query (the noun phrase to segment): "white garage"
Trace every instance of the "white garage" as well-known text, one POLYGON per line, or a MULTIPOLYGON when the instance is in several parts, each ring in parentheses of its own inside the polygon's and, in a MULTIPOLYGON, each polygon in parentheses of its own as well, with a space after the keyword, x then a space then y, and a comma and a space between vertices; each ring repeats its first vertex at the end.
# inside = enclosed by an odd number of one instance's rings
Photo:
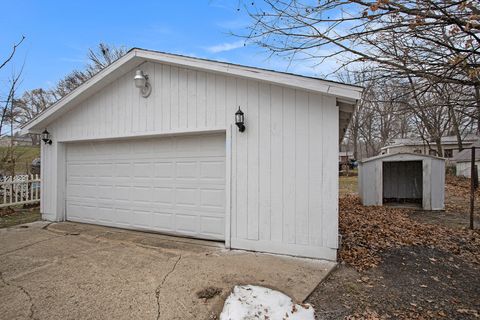
POLYGON ((164 138, 105 142, 72 143, 66 145, 66 219, 72 221, 98 224, 123 228, 140 229, 213 240, 224 240, 225 218, 225 134, 210 134, 208 135, 191 135, 164 138))
POLYGON ((319 79, 219 62, 140 49, 133 49, 45 111, 23 128, 24 132, 45 134, 41 150, 42 163, 41 210, 43 218, 50 221, 72 221, 221 241, 225 243, 225 248, 232 248, 335 260, 338 247, 338 147, 363 88, 319 79))

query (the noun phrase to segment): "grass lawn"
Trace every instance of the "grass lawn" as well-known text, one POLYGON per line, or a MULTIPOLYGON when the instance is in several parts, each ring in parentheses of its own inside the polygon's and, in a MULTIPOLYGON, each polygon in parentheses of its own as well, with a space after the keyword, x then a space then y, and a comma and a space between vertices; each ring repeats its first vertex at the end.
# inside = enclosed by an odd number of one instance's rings
POLYGON ((0 215, 0 228, 5 228, 17 225, 36 221, 41 219, 41 215, 39 209, 35 208, 36 209, 30 209, 19 211, 4 215, 0 215))
POLYGON ((345 194, 357 193, 358 189, 357 185, 358 177, 356 176, 340 176, 339 179, 339 190, 340 196, 347 195, 345 194))
MULTIPOLYGON (((15 167, 16 173, 26 173, 28 168, 30 168, 31 163, 33 159, 40 157, 40 146, 16 146, 14 150, 17 160, 15 167)), ((8 147, 2 146, 0 149, 0 155, 2 159, 8 150, 8 147)))

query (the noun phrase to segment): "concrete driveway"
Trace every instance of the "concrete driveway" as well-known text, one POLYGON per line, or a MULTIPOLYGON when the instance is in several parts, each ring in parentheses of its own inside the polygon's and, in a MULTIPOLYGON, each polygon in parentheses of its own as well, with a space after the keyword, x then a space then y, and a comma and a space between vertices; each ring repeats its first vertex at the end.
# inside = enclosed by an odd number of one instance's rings
POLYGON ((221 310, 225 299, 235 284, 255 284, 277 289, 289 295, 298 302, 302 302, 335 265, 331 262, 287 257, 241 251, 230 251, 223 248, 224 244, 81 224, 36 222, 31 224, 0 230, 0 317, 5 319, 215 319, 221 310), (198 298, 197 292, 210 287, 219 288, 221 292, 209 300, 198 298))

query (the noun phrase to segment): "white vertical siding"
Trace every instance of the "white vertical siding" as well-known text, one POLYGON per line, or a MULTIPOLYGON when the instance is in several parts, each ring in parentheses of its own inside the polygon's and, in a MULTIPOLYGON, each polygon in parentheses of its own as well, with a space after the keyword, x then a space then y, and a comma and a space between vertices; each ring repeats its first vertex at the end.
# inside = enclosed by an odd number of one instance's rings
POLYGON ((431 177, 431 210, 444 210, 445 208, 444 202, 445 198, 445 194, 444 190, 445 184, 445 161, 436 159, 431 159, 432 172, 434 173, 431 177))
POLYGON ((269 240, 281 242, 283 237, 283 216, 284 212, 283 203, 283 137, 283 93, 282 88, 277 86, 271 86, 271 132, 270 136, 271 144, 270 148, 271 170, 270 183, 271 211, 270 238, 269 240))
POLYGON ((54 199, 62 181, 53 181, 63 150, 56 147, 58 141, 68 142, 77 140, 119 138, 140 135, 218 130, 233 126, 231 141, 230 221, 231 247, 321 258, 335 259, 337 244, 338 222, 337 186, 338 122, 338 111, 335 98, 257 81, 155 63, 145 63, 140 67, 149 75, 152 86, 152 93, 148 99, 142 98, 133 83, 134 69, 129 72, 74 108, 48 128, 54 137, 54 144, 42 149, 45 192, 42 199, 42 211, 48 219, 62 219, 56 211, 61 204, 54 199), (239 105, 244 112, 246 119, 246 132, 240 133, 234 124, 234 114, 239 105))
POLYGON ((259 125, 258 130, 258 144, 271 152, 262 152, 259 148, 259 157, 258 161, 259 169, 258 183, 259 191, 258 195, 259 199, 259 206, 258 210, 259 218, 259 240, 269 240, 271 237, 272 209, 271 192, 271 176, 272 172, 271 141, 272 137, 271 124, 271 87, 267 84, 261 83, 259 90, 259 105, 263 106, 259 108, 258 121, 259 125))
POLYGON ((329 168, 324 168, 323 163, 323 154, 329 150, 328 146, 324 146, 325 141, 322 136, 322 126, 324 123, 324 108, 317 108, 318 105, 323 105, 322 97, 309 95, 308 118, 309 118, 308 127, 308 132, 309 150, 308 154, 309 174, 309 201, 308 205, 309 215, 309 230, 308 234, 309 244, 320 246, 322 245, 324 229, 317 227, 322 225, 324 218, 322 214, 314 214, 322 211, 322 204, 324 200, 323 196, 325 191, 328 186, 326 182, 323 178, 323 174, 329 168), (317 164, 322 162, 322 166, 317 164))
POLYGON ((259 119, 258 115, 259 111, 259 83, 255 81, 248 81, 247 92, 247 104, 249 112, 248 116, 250 120, 248 124, 247 145, 247 162, 248 166, 247 173, 247 238, 251 240, 258 240, 259 236, 259 204, 258 200, 259 192, 259 163, 258 159, 259 155, 259 119))
POLYGON ((309 111, 309 98, 307 92, 295 92, 295 102, 296 106, 295 111, 295 160, 295 202, 296 206, 295 215, 295 228, 294 232, 295 238, 295 243, 305 245, 309 245, 309 232, 303 232, 308 229, 309 223, 309 150, 309 125, 308 121, 309 111))

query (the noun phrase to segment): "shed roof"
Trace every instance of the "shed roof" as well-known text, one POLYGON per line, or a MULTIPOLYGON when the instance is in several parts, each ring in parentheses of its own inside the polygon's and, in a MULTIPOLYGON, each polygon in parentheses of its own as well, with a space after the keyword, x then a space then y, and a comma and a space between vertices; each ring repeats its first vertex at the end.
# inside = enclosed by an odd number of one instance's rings
MULTIPOLYGON (((397 153, 380 155, 372 157, 359 161, 360 163, 364 163, 382 159, 386 158, 404 156, 414 158, 431 158, 439 160, 445 161, 445 159, 436 156, 424 154, 416 153, 410 153, 404 152, 406 153, 397 153)), ((407 161, 409 160, 404 160, 407 161)))
POLYGON ((337 98, 337 103, 343 116, 340 117, 340 126, 344 131, 349 122, 353 107, 360 98, 363 90, 361 87, 310 77, 245 66, 210 60, 196 58, 137 48, 133 48, 120 58, 91 78, 47 109, 22 127, 23 132, 39 133, 49 124, 83 100, 94 94, 121 76, 126 72, 148 61, 180 66, 234 76, 243 77, 304 90, 316 92, 333 96, 337 98))

